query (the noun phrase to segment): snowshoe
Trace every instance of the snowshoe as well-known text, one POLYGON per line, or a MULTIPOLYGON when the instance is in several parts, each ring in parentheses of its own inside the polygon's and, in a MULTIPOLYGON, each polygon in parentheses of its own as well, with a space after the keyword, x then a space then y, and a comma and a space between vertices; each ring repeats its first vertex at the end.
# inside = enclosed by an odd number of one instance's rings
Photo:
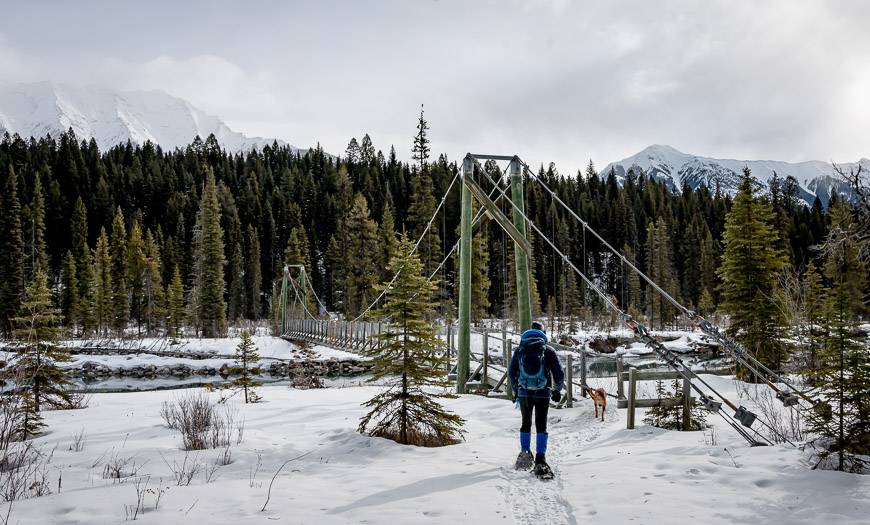
POLYGON ((530 470, 533 465, 533 457, 531 451, 521 451, 517 458, 515 465, 515 470, 530 470))
POLYGON ((554 478, 554 474, 551 468, 544 460, 540 462, 536 462, 534 466, 533 472, 535 476, 542 480, 551 480, 554 478))

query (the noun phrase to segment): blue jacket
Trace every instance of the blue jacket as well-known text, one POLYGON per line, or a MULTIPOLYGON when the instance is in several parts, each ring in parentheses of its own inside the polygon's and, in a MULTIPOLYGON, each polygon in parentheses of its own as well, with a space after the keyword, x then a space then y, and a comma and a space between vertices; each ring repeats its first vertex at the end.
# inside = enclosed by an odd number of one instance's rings
POLYGON ((525 331, 522 335, 520 344, 514 350, 508 371, 512 388, 518 397, 550 398, 554 381, 556 390, 561 391, 564 385, 564 373, 555 351, 550 347, 546 345, 547 341, 546 334, 539 330, 531 329, 525 331), (520 371, 519 366, 522 359, 527 371, 536 369, 538 365, 531 362, 540 362, 542 351, 544 356, 544 365, 547 369, 547 385, 544 389, 536 390, 528 390, 518 387, 520 371))

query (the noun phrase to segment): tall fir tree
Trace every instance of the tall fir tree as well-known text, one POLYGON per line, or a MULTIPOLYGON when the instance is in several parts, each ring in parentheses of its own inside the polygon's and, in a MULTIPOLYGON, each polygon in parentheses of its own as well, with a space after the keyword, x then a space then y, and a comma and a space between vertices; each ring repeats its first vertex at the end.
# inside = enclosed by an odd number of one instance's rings
POLYGON ((145 243, 142 232, 141 226, 138 220, 134 220, 130 229, 126 250, 126 266, 125 270, 130 300, 130 317, 135 320, 140 328, 144 319, 146 298, 145 293, 146 285, 145 278, 147 261, 145 251, 145 243))
POLYGON ((61 320, 60 312, 52 303, 47 276, 42 268, 37 267, 31 283, 26 289, 20 308, 20 315, 14 319, 15 325, 14 336, 19 342, 13 367, 17 385, 29 391, 30 404, 27 405, 35 412, 27 417, 38 419, 38 414, 44 407, 59 408, 68 407, 71 397, 68 391, 69 380, 59 364, 69 360, 69 354, 57 345, 61 320))
POLYGON ((89 334, 97 329, 95 314, 96 303, 95 292, 95 275, 94 260, 88 242, 88 233, 87 210, 82 200, 79 196, 74 204, 71 222, 71 243, 72 253, 76 263, 76 274, 79 290, 78 289, 79 307, 78 312, 79 316, 77 320, 80 326, 82 334, 89 334))
POLYGON ((149 229, 145 237, 145 257, 143 277, 143 315, 146 326, 146 332, 150 335, 163 326, 166 313, 163 279, 161 270, 162 264, 159 245, 149 229))
MULTIPOLYGON (((731 323, 728 331, 753 355, 771 369, 779 370, 786 359, 786 349, 779 335, 778 327, 782 325, 781 315, 773 299, 777 273, 782 269, 785 259, 779 249, 777 230, 773 226, 774 214, 770 206, 754 194, 755 181, 749 169, 745 167, 731 211, 727 215, 723 240, 724 247, 721 267, 718 272, 721 279, 722 309, 731 315, 731 323)), ((741 378, 752 379, 744 368, 738 366, 738 373, 741 378)))
POLYGON ((111 325, 117 334, 123 336, 130 317, 130 306, 127 275, 127 237, 123 214, 120 207, 118 207, 112 223, 112 230, 110 246, 112 289, 112 318, 111 325))
POLYGON ((412 152, 412 158, 417 164, 418 169, 421 173, 426 171, 428 166, 428 160, 430 156, 430 151, 428 133, 429 128, 428 123, 425 119, 423 105, 421 105, 421 109, 417 125, 417 132, 414 137, 412 152))
POLYGON ((13 327, 12 321, 25 288, 24 271, 25 256, 21 220, 21 208, 18 197, 17 176, 10 165, 3 190, 0 194, 0 329, 5 336, 11 335, 13 327))
POLYGON ((60 297, 61 313, 64 324, 74 333, 76 325, 81 323, 79 288, 77 277, 76 259, 69 250, 64 257, 62 266, 61 279, 61 292, 60 297))
POLYGON ((108 238, 104 227, 98 238, 94 254, 94 317, 96 330, 102 335, 106 335, 113 322, 113 307, 114 303, 113 296, 112 262, 108 238))
POLYGON ((261 259, 260 246, 258 232, 256 228, 249 224, 247 228, 247 243, 246 258, 245 285, 247 297, 246 306, 247 306, 246 317, 252 320, 260 319, 262 311, 262 276, 260 263, 261 259))
POLYGON ((172 337, 178 337, 185 321, 185 313, 184 290, 181 277, 181 272, 176 264, 173 273, 172 278, 167 290, 167 328, 168 334, 172 337))
POLYGON ((373 291, 379 274, 375 260, 371 254, 376 252, 378 246, 376 222, 370 218, 368 205, 364 196, 357 194, 353 200, 353 206, 343 221, 343 235, 345 239, 345 267, 344 278, 341 283, 345 296, 344 310, 345 314, 354 317, 361 313, 376 295, 373 291))
POLYGON ((399 273, 392 286, 382 285, 385 290, 385 302, 377 315, 391 318, 393 322, 390 328, 379 336, 381 344, 372 346, 367 355, 372 361, 372 381, 387 381, 388 387, 363 405, 371 410, 360 421, 359 432, 394 440, 399 443, 423 446, 438 446, 456 443, 461 436, 462 418, 445 410, 436 400, 445 395, 436 393, 433 389, 445 389, 449 386, 446 376, 446 363, 435 328, 428 320, 431 307, 429 297, 436 287, 423 276, 423 265, 416 254, 411 254, 413 244, 403 234, 388 267, 391 273, 399 273))
POLYGON ((206 176, 197 217, 195 255, 195 270, 194 279, 196 314, 198 324, 204 337, 220 337, 226 332, 226 303, 224 299, 225 288, 224 273, 225 260, 223 240, 223 231, 220 223, 221 209, 219 204, 215 179, 210 169, 206 169, 206 176))
POLYGON ((827 322, 817 375, 820 395, 832 410, 817 412, 811 423, 814 431, 827 440, 820 454, 823 459, 836 458, 835 469, 861 472, 870 462, 866 459, 870 454, 870 404, 866 401, 870 387, 870 355, 865 338, 858 329, 867 310, 864 300, 867 284, 868 268, 860 253, 863 233, 854 221, 846 204, 836 204, 830 211, 832 224, 829 235, 825 242, 825 274, 831 284, 827 294, 827 322))
POLYGON ((228 293, 229 297, 228 306, 228 318, 233 321, 238 321, 242 316, 244 312, 246 299, 244 283, 244 271, 241 241, 234 243, 234 245, 229 265, 230 283, 228 293))
MULTIPOLYGON (((650 222, 647 228, 647 274, 652 281, 656 283, 671 295, 676 295, 678 288, 673 259, 671 239, 666 221, 660 217, 654 223, 650 222)), ((648 286, 647 291, 647 301, 650 326, 658 322, 659 329, 663 329, 674 320, 675 311, 673 307, 660 293, 648 286)))
POLYGON ((33 196, 29 209, 29 218, 27 232, 28 272, 27 276, 32 278, 33 274, 37 268, 42 268, 44 272, 48 273, 49 269, 48 264, 48 259, 45 235, 45 199, 39 172, 36 172, 34 179, 33 196))

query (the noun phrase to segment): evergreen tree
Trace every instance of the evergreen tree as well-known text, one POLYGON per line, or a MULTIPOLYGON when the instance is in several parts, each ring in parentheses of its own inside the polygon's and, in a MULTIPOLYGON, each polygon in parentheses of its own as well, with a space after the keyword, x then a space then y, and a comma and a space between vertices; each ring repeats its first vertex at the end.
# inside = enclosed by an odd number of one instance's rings
POLYGON ((411 255, 412 243, 403 235, 388 267, 391 273, 399 275, 392 286, 386 289, 384 305, 377 315, 391 318, 393 322, 390 328, 379 336, 381 344, 370 348, 366 355, 372 359, 372 381, 387 381, 388 387, 363 405, 371 410, 360 420, 359 431, 373 436, 384 437, 401 443, 422 446, 437 446, 455 443, 461 435, 462 418, 445 410, 435 399, 445 396, 433 392, 432 388, 447 388, 446 363, 434 326, 427 321, 431 304, 428 298, 437 285, 425 281, 422 264, 416 254, 411 255))
POLYGON ((28 237, 27 242, 28 246, 29 276, 33 274, 37 268, 41 268, 47 273, 49 269, 45 237, 45 202, 39 173, 37 172, 34 178, 33 197, 29 211, 28 237))
POLYGON ((179 266, 175 266, 170 284, 167 291, 167 328, 168 332, 171 337, 178 337, 185 320, 185 314, 184 291, 179 266))
POLYGON ((379 249, 378 266, 383 269, 379 277, 382 281, 393 277, 387 274, 386 267, 392 255, 395 251, 398 242, 396 234, 394 218, 392 207, 389 203, 384 207, 381 223, 378 228, 379 249))
POLYGON ((244 303, 245 299, 244 274, 241 242, 235 242, 230 261, 230 282, 229 291, 228 314, 229 319, 236 322, 243 315, 245 307, 244 303))
POLYGON ((26 424, 28 434, 32 434, 35 429, 40 426, 38 414, 45 405, 58 409, 68 406, 71 398, 66 388, 69 382, 65 373, 57 364, 69 360, 68 353, 56 345, 61 319, 60 312, 52 303, 47 277, 42 268, 37 267, 32 282, 26 289, 20 308, 21 315, 14 319, 15 326, 14 335, 18 342, 13 369, 18 386, 29 391, 27 410, 34 412, 26 415, 32 421, 26 424))
POLYGON ((151 334, 163 325, 163 321, 166 313, 164 288, 161 268, 162 264, 159 246, 149 229, 146 233, 145 244, 145 259, 143 280, 144 312, 147 333, 151 334))
POLYGON ((145 296, 146 284, 145 280, 147 263, 145 251, 145 242, 142 235, 141 227, 138 220, 134 220, 131 227, 126 249, 126 283, 129 287, 130 305, 130 316, 137 321, 137 326, 141 327, 145 312, 146 297, 145 296))
MULTIPOLYGON (((733 206, 726 219, 722 263, 718 273, 722 280, 721 288, 723 301, 721 306, 731 317, 730 333, 750 352, 765 365, 775 370, 780 369, 785 359, 785 347, 778 335, 778 328, 781 324, 781 314, 774 303, 773 295, 777 272, 781 270, 785 261, 783 255, 778 249, 777 233, 772 224, 774 215, 770 206, 754 195, 754 181, 748 168, 745 168, 733 206)), ((741 378, 747 378, 747 371, 738 367, 738 373, 741 378)))
POLYGON ((377 238, 377 224, 369 216, 369 210, 365 197, 358 193, 354 198, 352 207, 343 221, 343 234, 345 238, 345 250, 343 256, 345 260, 345 271, 344 278, 341 283, 345 296, 344 312, 349 316, 355 316, 362 312, 376 295, 373 291, 379 274, 375 260, 372 256, 376 251, 378 245, 377 238))
POLYGON ((129 302, 127 272, 127 238, 123 214, 118 206, 112 225, 112 231, 110 249, 111 264, 112 316, 111 326, 117 334, 122 336, 129 320, 130 307, 129 302))
POLYGON ((430 154, 429 140, 427 134, 429 127, 427 122, 424 117, 424 112, 423 105, 421 105, 421 110, 417 125, 417 132, 414 138, 412 159, 417 162, 420 173, 426 171, 430 154))
POLYGON ((220 224, 220 207, 214 175, 207 169, 197 220, 195 254, 195 273, 194 278, 196 314, 197 321, 204 337, 220 337, 226 332, 226 313, 224 271, 225 260, 222 228, 220 224))
POLYGON ((424 272, 427 276, 432 274, 443 258, 439 233, 438 220, 433 220, 430 226, 429 222, 437 207, 432 179, 428 170, 426 172, 418 171, 414 174, 411 183, 411 197, 408 209, 408 216, 407 221, 410 227, 411 236, 414 240, 423 237, 418 248, 418 252, 424 265, 424 272), (426 237, 422 236, 426 230, 426 237))
POLYGON ((471 300, 471 317, 473 322, 477 322, 487 316, 490 305, 488 297, 490 285, 490 281, 488 273, 489 261, 489 253, 487 243, 488 229, 487 224, 483 223, 473 235, 472 241, 471 300))
POLYGON ((236 366, 239 368, 239 376, 232 381, 232 386, 243 391, 246 404, 250 402, 256 402, 261 399, 253 389, 260 385, 255 376, 260 356, 248 330, 242 330, 240 343, 236 347, 234 358, 236 366))
POLYGON ((75 321, 79 323, 82 334, 89 334, 98 328, 95 316, 96 301, 95 294, 95 273, 93 256, 88 244, 88 234, 87 211, 82 199, 78 197, 75 203, 71 220, 71 234, 72 254, 76 262, 76 275, 79 289, 77 295, 79 300, 78 309, 78 317, 75 321))
MULTIPOLYGON (((663 219, 659 218, 655 223, 650 223, 647 228, 647 274, 653 282, 657 283, 660 287, 674 296, 678 288, 672 253, 672 246, 667 224, 663 219)), ((674 307, 659 292, 648 286, 647 297, 650 325, 658 321, 659 329, 664 329, 666 324, 672 322, 675 314, 674 307)))
POLYGON ((94 316, 96 329, 105 336, 113 321, 113 307, 114 303, 113 296, 112 261, 110 253, 108 237, 103 227, 97 242, 94 255, 94 316))
POLYGON ((72 253, 68 251, 65 256, 63 262, 61 278, 61 312, 63 321, 74 333, 76 324, 80 323, 81 319, 80 308, 79 287, 77 278, 76 261, 72 253))
POLYGON ((247 230, 247 241, 245 281, 245 285, 246 293, 248 297, 246 303, 247 309, 246 316, 248 319, 255 320, 259 319, 262 311, 261 307, 262 301, 261 297, 262 293, 262 276, 260 268, 260 264, 261 256, 259 239, 257 229, 249 224, 247 230))
POLYGON ((846 205, 837 203, 830 211, 832 223, 830 232, 825 244, 825 274, 831 284, 827 297, 827 313, 828 319, 818 373, 820 396, 831 409, 819 412, 811 421, 814 431, 827 440, 821 454, 823 460, 835 454, 837 469, 861 472, 867 463, 866 457, 870 454, 870 406, 867 402, 867 395, 870 390, 870 358, 864 338, 857 329, 866 310, 863 297, 867 284, 868 264, 860 257, 861 231, 854 222, 846 205))
POLYGON ((4 188, 0 195, 0 329, 5 336, 9 336, 13 330, 12 321, 24 290, 24 263, 25 259, 21 220, 21 209, 18 197, 17 178, 11 166, 10 166, 4 188))

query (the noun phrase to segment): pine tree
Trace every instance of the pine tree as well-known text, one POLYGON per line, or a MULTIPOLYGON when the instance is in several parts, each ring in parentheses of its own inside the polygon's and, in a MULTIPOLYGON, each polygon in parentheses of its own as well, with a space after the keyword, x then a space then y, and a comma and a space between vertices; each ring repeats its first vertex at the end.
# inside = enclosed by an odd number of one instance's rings
POLYGON ((144 284, 143 293, 144 318, 146 323, 146 332, 151 335, 156 329, 162 327, 166 312, 164 288, 161 268, 162 264, 159 246, 149 229, 146 233, 145 244, 145 260, 143 280, 144 284))
POLYGON ((384 208, 381 222, 378 228, 379 250, 378 266, 383 269, 380 275, 381 280, 385 280, 393 277, 387 274, 386 267, 395 250, 398 243, 395 227, 394 217, 392 207, 388 203, 384 208))
POLYGON ((17 385, 29 391, 29 403, 27 408, 33 410, 34 414, 28 414, 29 424, 27 433, 32 433, 40 425, 38 412, 46 405, 55 408, 68 407, 71 398, 66 388, 69 383, 65 373, 57 364, 69 360, 69 354, 56 345, 61 319, 60 311, 52 304, 47 276, 41 268, 37 267, 32 282, 26 289, 20 308, 21 315, 14 319, 15 327, 14 336, 19 342, 13 367, 17 385))
POLYGON ((246 307, 247 305, 246 318, 253 320, 259 320, 262 312, 261 306, 262 304, 262 277, 260 265, 261 256, 259 238, 257 229, 249 224, 247 230, 247 242, 245 280, 245 287, 247 296, 246 307))
POLYGON ((79 289, 78 290, 79 305, 78 312, 79 317, 76 321, 80 324, 82 334, 89 334, 97 329, 97 324, 95 316, 96 301, 95 292, 95 278, 94 259, 88 244, 87 211, 81 197, 78 197, 74 206, 71 222, 71 229, 72 253, 76 262, 76 275, 79 289))
POLYGON ((242 390, 244 394, 245 403, 260 401, 260 398, 253 389, 261 385, 254 376, 260 358, 257 347, 255 345, 248 330, 242 330, 240 343, 236 347, 234 358, 236 366, 239 368, 239 376, 232 381, 231 385, 236 388, 242 390))
POLYGON ((172 279, 167 291, 167 328, 168 334, 172 337, 178 337, 185 321, 185 314, 184 291, 180 271, 177 264, 174 269, 172 279))
POLYGON ((123 215, 119 206, 112 223, 112 231, 110 248, 112 288, 112 317, 111 326, 119 336, 123 336, 129 320, 130 309, 127 274, 127 238, 123 215))
POLYGON ((820 455, 823 460, 834 454, 837 459, 836 470, 861 471, 868 463, 865 458, 870 454, 870 406, 867 402, 867 396, 870 391, 870 357, 863 337, 859 335, 858 326, 867 310, 863 296, 867 286, 868 264, 860 257, 861 231, 854 221, 846 205, 837 203, 830 211, 831 229, 825 244, 825 274, 831 284, 827 297, 827 311, 826 336, 821 351, 818 383, 821 397, 830 407, 830 411, 819 411, 811 421, 812 429, 827 441, 820 455))
POLYGON ((21 209, 18 198, 17 177, 10 165, 5 185, 0 195, 0 331, 7 336, 11 334, 13 328, 12 321, 24 290, 24 263, 25 259, 21 220, 21 209))
POLYGON ((197 218, 195 254, 195 273, 194 277, 196 316, 204 337, 219 337, 226 332, 226 313, 224 272, 225 260, 222 228, 220 224, 220 207, 214 175, 208 170, 206 177, 197 218))
POLYGON ((103 227, 94 252, 94 318, 97 331, 105 336, 113 320, 113 295, 112 262, 110 253, 108 237, 103 227))
POLYGON ((389 387, 363 405, 371 410, 360 420, 359 431, 374 436, 391 439, 399 443, 423 446, 438 446, 456 443, 462 433, 461 428, 464 422, 462 418, 445 410, 435 399, 445 395, 432 392, 433 388, 447 388, 445 361, 435 327, 427 321, 431 304, 428 298, 437 285, 425 281, 422 264, 416 254, 410 255, 412 243, 403 235, 389 265, 390 273, 399 272, 396 280, 385 293, 385 303, 377 315, 391 318, 393 324, 379 336, 381 343, 366 352, 372 360, 372 381, 386 381, 389 387))
POLYGON ((425 275, 431 275, 441 261, 442 253, 438 222, 436 219, 429 225, 437 207, 437 202, 434 195, 434 188, 429 170, 425 171, 416 171, 411 182, 411 197, 408 209, 407 221, 409 225, 412 239, 423 237, 418 248, 418 252, 423 263, 425 275), (425 237, 422 236, 428 225, 425 237))
POLYGON ((142 230, 138 220, 134 220, 131 227, 126 249, 126 277, 125 281, 129 288, 130 306, 130 316, 137 321, 137 326, 141 327, 145 312, 145 293, 146 285, 145 278, 147 261, 145 251, 145 242, 142 235, 142 230))
POLYGON ((33 198, 30 207, 29 212, 30 218, 28 226, 28 233, 27 238, 28 250, 29 272, 28 276, 32 276, 37 268, 42 268, 47 274, 48 270, 48 260, 45 237, 45 207, 44 196, 42 188, 41 179, 38 172, 34 178, 33 198))
MULTIPOLYGON (((774 303, 773 295, 777 272, 781 270, 785 261, 781 252, 777 249, 778 243, 776 230, 772 224, 774 216, 770 206, 754 195, 754 180, 746 167, 731 210, 727 215, 723 239, 724 249, 721 266, 718 273, 722 280, 722 309, 731 315, 730 333, 750 352, 765 365, 775 370, 779 369, 785 360, 785 347, 778 335, 778 327, 782 325, 781 314, 774 303)), ((747 370, 738 367, 738 373, 741 378, 747 378, 747 370)))
POLYGON ((228 314, 229 319, 237 322, 244 312, 245 306, 244 302, 246 298, 245 294, 244 279, 243 260, 241 242, 235 242, 230 261, 230 282, 229 291, 228 314))
POLYGON ((429 127, 427 122, 424 117, 424 112, 423 105, 421 105, 421 110, 417 125, 417 132, 414 138, 412 159, 417 162, 420 173, 426 171, 430 154, 429 140, 427 134, 429 127))
POLYGON ((482 223, 472 238, 471 303, 471 318, 473 322, 477 322, 486 317, 490 308, 489 295, 490 281, 488 273, 489 265, 489 253, 487 244, 488 224, 482 223))
MULTIPOLYGON (((647 228, 647 274, 652 281, 656 283, 671 295, 675 295, 678 288, 672 253, 671 240, 668 230, 668 224, 660 218, 654 223, 650 223, 647 228)), ((659 293, 650 287, 647 291, 647 302, 649 310, 650 326, 658 321, 659 329, 665 329, 665 323, 673 320, 675 313, 673 306, 659 293)))
POLYGON ((353 201, 353 205, 343 222, 343 234, 345 238, 345 251, 343 255, 345 261, 345 271, 344 278, 340 285, 343 289, 345 294, 344 311, 346 315, 355 316, 361 313, 376 295, 373 291, 379 274, 376 261, 371 255, 377 251, 377 224, 369 217, 369 209, 365 197, 360 194, 356 194, 353 201))
POLYGON ((79 290, 79 286, 77 278, 76 260, 72 252, 68 251, 63 260, 61 279, 61 312, 64 324, 74 332, 76 324, 81 323, 79 290))

